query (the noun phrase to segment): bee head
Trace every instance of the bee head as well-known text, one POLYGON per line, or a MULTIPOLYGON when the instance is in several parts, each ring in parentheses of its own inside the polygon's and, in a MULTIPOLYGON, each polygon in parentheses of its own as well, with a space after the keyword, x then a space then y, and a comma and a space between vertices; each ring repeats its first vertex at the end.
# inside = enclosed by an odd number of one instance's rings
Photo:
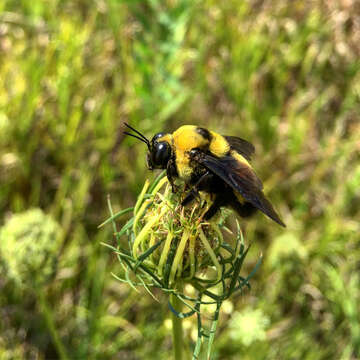
POLYGON ((172 155, 172 151, 170 143, 164 139, 165 140, 160 139, 166 135, 165 133, 158 133, 152 138, 148 154, 147 155, 147 161, 149 169, 151 170, 155 168, 161 169, 165 169, 172 155))
POLYGON ((155 168, 160 169, 165 169, 169 160, 170 160, 172 154, 172 150, 169 142, 164 139, 160 139, 165 136, 165 133, 159 133, 154 136, 150 142, 145 136, 135 129, 126 123, 125 124, 126 126, 137 134, 137 135, 128 132, 124 132, 124 134, 134 137, 146 144, 148 148, 147 159, 148 168, 151 170, 155 168))

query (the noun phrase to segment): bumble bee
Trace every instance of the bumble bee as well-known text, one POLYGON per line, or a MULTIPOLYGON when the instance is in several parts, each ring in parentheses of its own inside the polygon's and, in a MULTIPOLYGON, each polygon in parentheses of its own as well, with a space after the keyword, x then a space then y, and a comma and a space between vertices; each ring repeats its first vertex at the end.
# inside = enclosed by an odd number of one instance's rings
POLYGON ((214 200, 204 216, 207 221, 223 206, 231 206, 242 218, 252 215, 257 209, 279 224, 285 227, 285 225, 269 201, 264 195, 262 182, 257 176, 249 163, 255 150, 254 146, 247 141, 238 137, 221 135, 205 128, 192 125, 183 125, 172 134, 166 133, 157 133, 150 142, 142 133, 125 123, 127 127, 137 134, 125 132, 125 134, 136 138, 148 146, 147 163, 149 169, 166 169, 167 176, 173 191, 177 191, 174 182, 176 178, 182 179, 191 190, 185 195, 182 205, 186 205, 199 196, 199 190, 211 194, 214 200))

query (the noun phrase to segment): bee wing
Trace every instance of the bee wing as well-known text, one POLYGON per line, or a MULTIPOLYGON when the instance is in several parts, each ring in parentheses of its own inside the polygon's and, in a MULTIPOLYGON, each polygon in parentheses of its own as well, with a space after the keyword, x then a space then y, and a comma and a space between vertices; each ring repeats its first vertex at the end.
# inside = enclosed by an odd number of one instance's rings
POLYGON ((196 158, 197 161, 213 173, 218 176, 233 189, 241 194, 243 198, 272 219, 279 224, 285 227, 285 225, 280 218, 269 201, 266 198, 262 191, 262 183, 250 167, 238 161, 231 156, 227 156, 220 158, 215 157, 209 154, 201 153, 196 158))
POLYGON ((232 136, 224 136, 224 137, 230 145, 231 148, 235 150, 240 154, 250 161, 251 160, 251 156, 255 153, 255 149, 254 145, 247 141, 241 138, 232 136))

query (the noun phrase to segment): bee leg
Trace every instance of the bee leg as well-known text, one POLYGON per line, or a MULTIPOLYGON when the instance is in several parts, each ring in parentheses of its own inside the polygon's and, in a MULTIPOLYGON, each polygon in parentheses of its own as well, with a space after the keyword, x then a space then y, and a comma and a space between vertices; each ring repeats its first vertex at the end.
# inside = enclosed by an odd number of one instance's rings
POLYGON ((172 193, 176 193, 178 189, 174 182, 174 179, 172 178, 168 178, 169 181, 172 189, 172 193))
POLYGON ((173 160, 170 160, 167 165, 166 171, 167 177, 171 186, 173 194, 174 193, 178 191, 177 187, 175 184, 174 179, 177 175, 177 171, 173 160))
POLYGON ((183 200, 182 199, 181 205, 184 206, 185 206, 195 199, 196 197, 200 197, 199 192, 194 188, 188 192, 183 200))
POLYGON ((220 207, 225 205, 226 201, 225 202, 223 196, 219 194, 220 195, 217 195, 214 201, 210 207, 204 215, 204 220, 210 220, 217 212, 220 208, 220 207))
POLYGON ((209 173, 211 172, 206 171, 196 182, 192 188, 189 192, 185 197, 181 204, 183 206, 187 205, 189 203, 195 199, 196 197, 200 198, 199 191, 203 189, 207 186, 205 184, 210 180, 208 179, 212 179, 213 175, 209 173))

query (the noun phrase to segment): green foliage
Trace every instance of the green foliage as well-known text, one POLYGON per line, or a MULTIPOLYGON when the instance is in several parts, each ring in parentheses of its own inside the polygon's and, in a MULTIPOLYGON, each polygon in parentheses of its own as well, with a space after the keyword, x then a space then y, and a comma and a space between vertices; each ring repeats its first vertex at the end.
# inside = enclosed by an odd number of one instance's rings
MULTIPOLYGON (((109 241, 110 227, 100 231, 96 228, 107 216, 106 194, 110 193, 115 212, 131 207, 147 175, 144 145, 122 136, 123 122, 129 122, 149 136, 160 130, 172 131, 183 124, 199 124, 225 134, 242 136, 256 145, 253 164, 269 196, 288 226, 284 231, 260 214, 240 223, 253 247, 247 258, 248 270, 253 268, 261 251, 265 260, 252 282, 252 289, 239 299, 233 299, 233 307, 239 314, 256 312, 263 329, 253 342, 236 341, 235 329, 225 325, 233 319, 231 313, 220 314, 216 341, 213 346, 214 357, 220 359, 354 359, 360 357, 359 268, 360 166, 359 148, 360 128, 360 33, 357 20, 358 5, 356 0, 342 1, 251 1, 178 0, 174 1, 80 0, 2 0, 0 6, 0 222, 2 235, 12 218, 26 214, 31 208, 40 208, 45 225, 49 219, 61 227, 61 237, 53 244, 43 243, 57 260, 50 282, 27 296, 21 296, 10 275, 2 276, 0 282, 0 306, 3 312, 0 327, 0 358, 24 357, 57 358, 63 349, 74 358, 101 358, 168 359, 171 349, 165 301, 161 294, 155 294, 162 302, 156 308, 150 296, 142 296, 112 278, 110 273, 122 273, 118 263, 100 243, 109 241)), ((189 337, 196 331, 196 319, 188 318, 187 329, 189 337)), ((6 274, 8 260, 0 251, 1 274, 6 274)))

